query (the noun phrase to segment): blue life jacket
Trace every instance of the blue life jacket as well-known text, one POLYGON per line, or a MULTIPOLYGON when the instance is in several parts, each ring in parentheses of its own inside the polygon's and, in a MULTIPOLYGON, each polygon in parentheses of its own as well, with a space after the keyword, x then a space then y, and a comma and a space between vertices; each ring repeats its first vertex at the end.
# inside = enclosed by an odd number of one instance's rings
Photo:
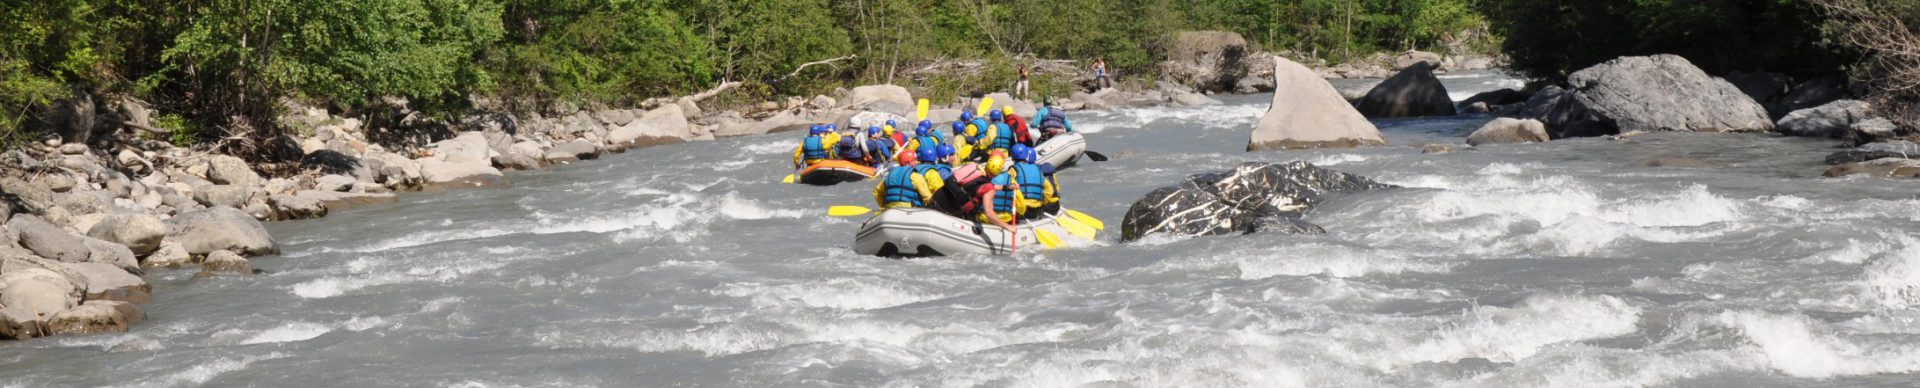
POLYGON ((1010 149, 1016 140, 1014 132, 1006 125, 1002 124, 993 124, 992 129, 997 132, 993 141, 990 145, 989 149, 1010 149))
POLYGON ((1004 214, 1013 214, 1014 208, 1014 195, 1011 191, 1011 183, 1013 180, 1012 174, 1004 173, 993 178, 990 183, 996 186, 997 191, 993 199, 992 209, 997 213, 1004 214))
POLYGON ((866 158, 859 145, 858 139, 851 137, 844 137, 838 145, 839 154, 842 159, 853 161, 862 161, 866 158))
POLYGON ((946 163, 928 162, 929 164, 922 164, 919 166, 928 166, 930 169, 938 172, 943 181, 947 181, 950 182, 953 176, 952 167, 946 163))
POLYGON ((976 118, 976 119, 968 123, 978 128, 978 135, 969 140, 975 143, 987 136, 989 130, 990 131, 994 129, 985 119, 976 118))
POLYGON ((921 149, 933 149, 941 144, 938 138, 930 134, 929 136, 921 136, 916 138, 917 146, 921 149))
POLYGON ((1044 201, 1046 178, 1040 168, 1035 164, 1019 162, 1012 165, 1009 170, 1016 178, 1020 185, 1021 192, 1026 199, 1040 201, 1044 201))
POLYGON ((891 169, 887 174, 884 183, 883 201, 889 204, 903 202, 916 207, 924 206, 924 201, 912 180, 913 175, 923 174, 926 170, 921 166, 898 166, 891 169))
POLYGON ((884 159, 893 155, 892 149, 894 144, 890 140, 883 138, 873 138, 868 141, 868 150, 874 154, 875 163, 884 162, 884 159))
POLYGON ((824 139, 819 136, 808 136, 803 140, 802 153, 804 159, 811 160, 826 159, 829 155, 827 147, 823 143, 824 139))

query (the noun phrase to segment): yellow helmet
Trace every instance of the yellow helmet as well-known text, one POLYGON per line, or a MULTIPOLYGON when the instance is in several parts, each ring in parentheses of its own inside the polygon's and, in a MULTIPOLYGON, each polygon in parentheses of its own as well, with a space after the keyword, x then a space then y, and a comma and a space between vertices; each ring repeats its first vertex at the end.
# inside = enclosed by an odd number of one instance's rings
POLYGON ((969 137, 975 137, 979 135, 979 128, 972 124, 967 124, 965 128, 966 129, 965 134, 969 137))
POLYGON ((1003 106, 1002 109, 1002 113, 1007 116, 1011 116, 1014 115, 1014 110, 1009 106, 1003 106))
POLYGON ((985 166, 987 175, 992 176, 998 176, 1005 170, 1005 158, 998 155, 996 155, 989 158, 985 166))

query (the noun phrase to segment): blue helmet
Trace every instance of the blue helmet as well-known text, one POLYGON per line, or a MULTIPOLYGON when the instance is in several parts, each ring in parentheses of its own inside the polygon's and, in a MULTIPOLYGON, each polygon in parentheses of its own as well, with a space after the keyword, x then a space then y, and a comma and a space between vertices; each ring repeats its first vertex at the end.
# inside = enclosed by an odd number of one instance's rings
POLYGON ((954 155, 958 151, 955 147, 949 144, 943 144, 937 147, 937 151, 940 159, 948 158, 954 155))
POLYGON ((808 135, 813 136, 821 135, 826 132, 826 127, 819 125, 814 125, 809 128, 808 135))
POLYGON ((939 158, 937 151, 933 148, 920 148, 916 153, 918 160, 922 163, 931 163, 936 162, 939 158))
POLYGON ((975 117, 972 112, 962 112, 960 116, 960 121, 966 122, 967 121, 973 121, 975 117))
POLYGON ((917 130, 931 130, 934 124, 929 120, 921 120, 917 126, 917 130))
POLYGON ((1033 163, 1037 159, 1035 150, 1023 144, 1016 144, 1011 147, 1011 154, 1015 160, 1027 163, 1033 163))
POLYGON ((1004 117, 1001 111, 996 110, 990 112, 989 116, 992 121, 1003 121, 1004 117))
POLYGON ((896 121, 892 119, 890 119, 885 122, 885 125, 889 127, 893 127, 897 128, 898 127, 896 121))
POLYGON ((930 129, 928 125, 922 125, 915 129, 915 137, 922 137, 929 136, 930 129))
POLYGON ((880 126, 870 126, 867 132, 869 136, 879 136, 882 130, 880 126))
POLYGON ((952 129, 955 134, 960 133, 964 131, 965 125, 964 121, 956 121, 952 123, 952 129))

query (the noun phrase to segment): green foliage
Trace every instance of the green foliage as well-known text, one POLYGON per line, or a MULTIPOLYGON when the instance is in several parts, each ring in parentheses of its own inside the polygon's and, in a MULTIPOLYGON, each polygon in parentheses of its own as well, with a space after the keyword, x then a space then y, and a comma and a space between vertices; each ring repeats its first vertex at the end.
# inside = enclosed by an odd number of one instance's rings
POLYGON ((1496 32, 1508 37, 1502 49, 1511 57, 1513 70, 1540 79, 1561 79, 1573 71, 1622 56, 1671 53, 1682 56, 1711 73, 1760 70, 1806 73, 1833 71, 1850 59, 1821 44, 1819 25, 1822 19, 1807 2, 1784 0, 1598 0, 1566 2, 1523 0, 1488 0, 1484 9, 1496 32))
POLYGON ((1375 52, 1416 49, 1445 52, 1454 49, 1446 46, 1458 44, 1461 50, 1471 51, 1480 44, 1461 32, 1479 29, 1485 22, 1473 5, 1480 0, 1304 0, 1282 1, 1240 0, 1201 0, 1187 8, 1197 28, 1235 31, 1271 50, 1289 50, 1309 56, 1338 61, 1375 52))
POLYGON ((498 94, 525 110, 557 101, 603 103, 621 105, 634 103, 641 97, 693 90, 711 82, 714 74, 705 42, 683 16, 656 2, 569 0, 514 0, 507 3, 504 18, 508 27, 505 41, 487 52, 485 67, 502 84, 498 94))
POLYGON ((166 140, 175 146, 186 147, 195 143, 200 135, 199 128, 197 124, 177 114, 163 114, 153 119, 153 127, 167 131, 166 140))

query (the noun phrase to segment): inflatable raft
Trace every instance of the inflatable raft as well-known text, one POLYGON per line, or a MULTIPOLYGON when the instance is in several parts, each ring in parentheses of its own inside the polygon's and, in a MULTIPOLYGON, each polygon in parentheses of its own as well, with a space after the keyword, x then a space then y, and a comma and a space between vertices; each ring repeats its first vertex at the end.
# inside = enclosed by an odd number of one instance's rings
POLYGON ((800 172, 798 181, 805 184, 822 186, 861 181, 873 178, 876 172, 874 168, 856 163, 843 160, 826 160, 809 166, 800 172))
POLYGON ((1087 148, 1087 143, 1083 135, 1077 132, 1068 132, 1051 138, 1035 147, 1037 154, 1036 164, 1050 164, 1058 168, 1064 168, 1070 166, 1082 157, 1087 148))
POLYGON ((973 253, 982 254, 1010 254, 1015 247, 1021 251, 1037 251, 1047 249, 1038 239, 1038 231, 1044 230, 1061 239, 1064 246, 1082 245, 1084 241, 1070 234, 1051 217, 1016 223, 1016 233, 1011 234, 996 226, 958 218, 930 209, 913 208, 909 209, 888 209, 865 221, 855 238, 854 250, 860 254, 890 257, 918 257, 973 253))

